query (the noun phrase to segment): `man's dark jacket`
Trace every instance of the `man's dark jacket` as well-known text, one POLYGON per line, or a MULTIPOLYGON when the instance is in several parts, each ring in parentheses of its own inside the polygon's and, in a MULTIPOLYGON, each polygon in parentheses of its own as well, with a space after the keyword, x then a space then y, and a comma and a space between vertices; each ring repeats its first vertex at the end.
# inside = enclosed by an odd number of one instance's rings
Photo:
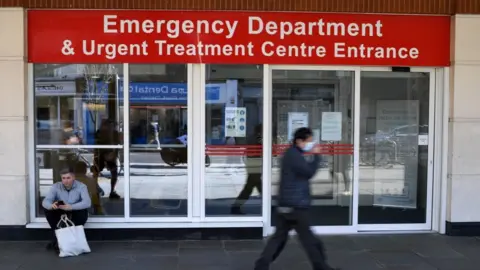
POLYGON ((311 203, 310 179, 315 175, 319 165, 320 159, 320 155, 314 155, 314 159, 310 162, 306 160, 301 149, 295 146, 291 146, 284 154, 281 164, 281 172, 279 190, 278 196, 279 196, 278 206, 282 207, 305 208, 310 207, 311 203))

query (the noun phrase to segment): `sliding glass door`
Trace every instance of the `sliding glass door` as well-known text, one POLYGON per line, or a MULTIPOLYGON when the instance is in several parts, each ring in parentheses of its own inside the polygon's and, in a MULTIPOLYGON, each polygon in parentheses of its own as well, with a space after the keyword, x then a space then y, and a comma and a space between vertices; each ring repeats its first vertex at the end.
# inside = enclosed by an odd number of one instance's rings
POLYGON ((433 177, 434 122, 434 97, 435 79, 434 72, 430 70, 413 69, 409 72, 393 72, 383 69, 361 70, 361 83, 359 131, 360 146, 358 218, 359 230, 431 230, 433 177))
POLYGON ((282 154, 291 142, 291 136, 296 128, 307 126, 313 129, 315 138, 322 148, 322 159, 317 173, 311 181, 312 199, 310 220, 317 233, 335 233, 365 231, 400 230, 431 230, 433 181, 434 110, 435 74, 433 69, 413 69, 408 72, 392 72, 390 68, 363 68, 303 66, 271 66, 269 72, 267 120, 270 124, 264 147, 268 147, 269 157, 265 157, 264 179, 268 182, 269 198, 268 216, 264 217, 266 235, 274 231, 276 198, 280 174, 279 165, 282 154))
MULTIPOLYGON (((274 211, 277 201, 277 193, 280 176, 280 163, 283 152, 291 145, 293 132, 300 127, 311 127, 314 134, 314 140, 322 147, 322 158, 317 173, 311 181, 312 203, 310 210, 310 217, 312 225, 316 226, 317 232, 322 233, 348 232, 353 230, 354 220, 354 198, 352 192, 355 184, 354 179, 354 128, 353 123, 355 115, 354 99, 355 93, 355 69, 348 69, 336 70, 331 68, 287 66, 273 66, 271 70, 271 112, 270 116, 271 126, 268 143, 271 153, 270 167, 268 172, 271 194, 271 217, 269 221, 272 227, 276 224, 274 211)), ((307 160, 312 157, 306 153, 305 157, 307 160)))

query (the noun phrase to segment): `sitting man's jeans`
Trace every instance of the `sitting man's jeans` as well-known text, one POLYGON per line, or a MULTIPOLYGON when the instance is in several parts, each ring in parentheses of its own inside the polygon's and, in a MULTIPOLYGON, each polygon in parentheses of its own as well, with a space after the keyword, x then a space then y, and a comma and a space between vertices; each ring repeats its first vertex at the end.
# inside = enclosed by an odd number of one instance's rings
MULTIPOLYGON (((64 211, 59 209, 55 210, 50 210, 44 209, 45 215, 46 218, 52 230, 54 231, 57 229, 57 225, 61 218, 62 214, 67 214, 68 218, 77 226, 81 225, 85 225, 86 222, 88 218, 88 209, 79 210, 71 211, 64 211)), ((56 237, 54 233, 54 237, 53 239, 55 243, 56 241, 56 237)))

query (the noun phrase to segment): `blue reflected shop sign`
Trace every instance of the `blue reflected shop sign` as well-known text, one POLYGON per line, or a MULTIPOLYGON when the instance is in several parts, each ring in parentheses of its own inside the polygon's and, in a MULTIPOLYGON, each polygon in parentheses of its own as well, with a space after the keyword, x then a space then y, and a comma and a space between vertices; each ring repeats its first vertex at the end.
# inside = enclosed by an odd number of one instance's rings
MULTIPOLYGON (((131 82, 130 85, 129 99, 131 104, 187 104, 187 84, 183 83, 151 83, 131 82)), ((108 95, 108 89, 103 82, 98 82, 95 86, 91 85, 89 93, 84 94, 84 100, 86 101, 94 99, 104 103, 104 101, 108 95)), ((206 85, 206 101, 216 101, 220 100, 220 87, 217 85, 206 85)), ((123 100, 123 81, 118 81, 119 91, 119 101, 123 100)))
MULTIPOLYGON (((130 85, 130 103, 146 103, 150 104, 155 103, 178 103, 185 104, 187 101, 187 85, 180 83, 139 83, 131 82, 130 85)), ((119 85, 121 100, 123 97, 123 85, 119 85)))

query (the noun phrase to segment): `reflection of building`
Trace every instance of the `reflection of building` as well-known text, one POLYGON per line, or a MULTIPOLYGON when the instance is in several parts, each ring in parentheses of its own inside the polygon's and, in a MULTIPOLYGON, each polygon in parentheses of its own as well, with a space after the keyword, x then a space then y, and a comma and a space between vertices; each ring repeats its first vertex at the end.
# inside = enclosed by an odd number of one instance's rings
MULTIPOLYGON (((160 144, 166 144, 173 143, 176 138, 181 135, 187 125, 187 105, 188 99, 187 84, 154 82, 150 83, 138 82, 131 82, 130 87, 129 98, 131 106, 131 119, 133 123, 139 123, 133 127, 132 144, 148 144, 152 139, 152 132, 149 132, 151 123, 157 123, 160 131, 160 144)), ((211 106, 213 110, 219 111, 210 119, 211 123, 207 126, 214 127, 214 126, 221 127, 224 122, 224 110, 226 106, 235 106, 237 101, 237 82, 234 80, 227 80, 226 83, 212 84, 207 84, 205 90, 205 102, 211 106)), ((207 131, 207 137, 210 138, 212 133, 207 131)), ((120 93, 123 93, 123 86, 120 86, 120 93)))
MULTIPOLYGON (((435 231, 453 233, 462 231, 464 222, 475 228, 480 220, 480 214, 471 211, 470 203, 477 203, 478 177, 476 151, 480 146, 476 140, 478 99, 474 90, 478 82, 480 39, 468 31, 479 28, 480 19, 475 16, 465 17, 420 16, 363 14, 320 14, 326 28, 320 35, 295 31, 291 34, 274 33, 275 20, 318 23, 319 14, 290 12, 284 15, 258 12, 257 16, 271 22, 268 34, 248 35, 248 13, 230 12, 219 17, 241 22, 233 35, 224 39, 221 32, 214 34, 207 13, 168 13, 168 18, 183 15, 177 20, 202 21, 199 34, 181 33, 170 51, 143 53, 135 48, 136 40, 152 41, 161 34, 105 35, 97 24, 105 13, 86 10, 52 11, 28 10, 30 23, 25 27, 26 14, 23 9, 1 10, 0 37, 8 41, 0 50, 0 74, 5 98, 0 109, 0 121, 3 146, 0 175, 1 204, 10 206, 13 192, 20 209, 29 209, 28 215, 16 209, 2 209, 2 225, 46 226, 39 202, 54 179, 53 172, 41 157, 43 153, 70 155, 72 158, 92 163, 94 148, 114 149, 120 153, 115 162, 119 164, 118 201, 102 198, 106 211, 104 216, 94 216, 88 226, 138 228, 146 226, 167 228, 242 227, 260 236, 270 234, 275 224, 271 219, 279 176, 278 160, 289 143, 293 127, 308 125, 314 130, 315 140, 322 144, 324 160, 312 182, 312 221, 316 231, 323 233, 352 233, 364 231, 435 231), (83 39, 86 33, 96 40, 133 45, 128 50, 81 56, 83 51, 77 46, 75 55, 65 56, 57 46, 67 39, 83 39), (92 135, 106 117, 114 120, 121 143, 96 145, 92 135), (255 187, 242 207, 243 216, 229 209, 248 180, 253 181, 247 188, 255 187), (62 141, 73 133, 84 138, 81 144, 65 145, 62 141), (380 38, 370 23, 383 21, 380 38), (362 55, 356 44, 364 44, 373 55, 362 55), (334 54, 334 49, 348 41, 348 50, 334 54), (197 56, 201 40, 208 52, 197 56), (187 139, 184 145, 176 139, 185 135, 187 139), (307 57, 298 43, 305 42, 307 57), (193 40, 195 52, 186 49, 193 40), (251 51, 241 52, 251 41, 251 51), (327 125, 334 136, 326 136, 327 125), (381 56, 386 51, 395 55, 381 56), (66 126, 74 130, 62 131, 66 126)), ((98 184, 108 193, 110 186, 108 170, 103 170, 98 184)), ((332 11, 320 0, 313 11, 332 11)), ((422 10, 431 13, 440 5, 438 1, 429 1, 438 5, 422 10)), ((437 10, 438 15, 451 15, 454 10, 437 10)), ((412 13, 421 13, 423 5, 410 9, 412 13)), ((126 13, 134 20, 142 12, 126 13)), ((168 11, 155 11, 161 18, 168 11)), ((394 7, 382 5, 387 13, 394 7)), ((356 10, 367 14, 376 10, 356 10)), ((168 30, 160 27, 162 37, 168 30)))
POLYGON ((75 118, 76 109, 78 105, 75 98, 76 94, 75 81, 70 81, 60 80, 54 81, 37 79, 35 82, 36 112, 36 118, 37 132, 39 140, 38 143, 45 144, 60 144, 61 139, 57 136, 61 134, 59 131, 66 125, 71 125, 76 126, 75 118), (55 141, 42 141, 42 138, 49 138, 55 141))

